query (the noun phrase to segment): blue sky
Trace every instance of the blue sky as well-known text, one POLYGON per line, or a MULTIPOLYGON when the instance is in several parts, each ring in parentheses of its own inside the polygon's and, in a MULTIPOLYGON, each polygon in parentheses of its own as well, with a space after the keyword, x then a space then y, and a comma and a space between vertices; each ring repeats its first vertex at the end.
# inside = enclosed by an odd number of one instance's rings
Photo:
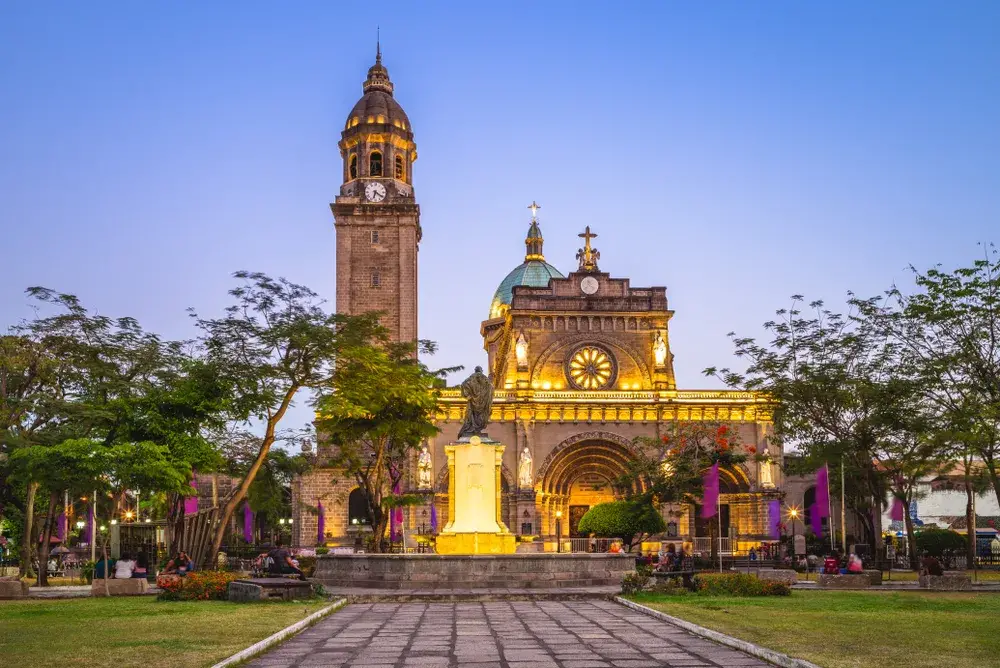
MULTIPOLYGON (((328 205, 337 192, 341 170, 336 141, 374 57, 376 25, 380 25, 385 63, 413 126, 420 155, 413 172, 424 232, 420 253, 420 334, 440 344, 435 366, 484 362, 479 329, 496 285, 523 257, 529 202, 538 200, 547 260, 568 273, 584 225, 596 230, 604 271, 631 278, 633 286, 666 285, 673 310, 671 341, 681 387, 716 387, 700 370, 735 363, 727 331, 751 335, 796 292, 838 304, 848 289, 867 296, 908 278, 906 267, 966 263, 981 252, 976 243, 1000 238, 1000 2, 442 3, 109 2, 4 3, 0 8, 0 209, 6 270, 0 286, 0 325, 30 315, 23 289, 36 284, 77 294, 95 312, 136 317, 148 328, 175 339, 193 335, 185 308, 216 315, 225 306, 233 270, 248 269, 282 275, 334 299, 334 229, 328 205)), ((309 419, 300 407, 289 426, 309 419)))

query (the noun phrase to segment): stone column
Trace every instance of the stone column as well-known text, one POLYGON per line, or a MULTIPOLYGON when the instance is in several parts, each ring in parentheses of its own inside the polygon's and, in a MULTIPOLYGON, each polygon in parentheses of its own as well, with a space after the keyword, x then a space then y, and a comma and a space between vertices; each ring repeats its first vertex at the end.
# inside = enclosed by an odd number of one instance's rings
POLYGON ((450 445, 445 447, 445 451, 447 459, 449 479, 448 488, 448 524, 444 527, 444 531, 448 531, 453 523, 455 516, 455 445, 450 445))

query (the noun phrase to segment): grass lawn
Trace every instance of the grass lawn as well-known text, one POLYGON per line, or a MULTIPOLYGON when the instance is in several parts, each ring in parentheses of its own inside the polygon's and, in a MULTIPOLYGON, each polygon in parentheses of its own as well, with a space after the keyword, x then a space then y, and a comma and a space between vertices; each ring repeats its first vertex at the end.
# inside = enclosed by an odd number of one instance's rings
POLYGON ((120 597, 52 600, 0 601, 0 664, 7 666, 31 666, 35 668, 63 666, 104 666, 155 668, 209 666, 320 609, 326 602, 238 604, 220 601, 186 602, 158 602, 152 597, 120 597))
MULTIPOLYGON (((883 571, 883 581, 916 581, 919 574, 915 571, 908 571, 894 570, 891 574, 887 571, 883 571)), ((1000 570, 994 570, 980 570, 975 573, 971 570, 965 571, 967 575, 975 581, 992 582, 1000 581, 1000 570)), ((808 574, 802 572, 798 574, 798 581, 816 581, 817 577, 817 573, 813 572, 808 574)))
POLYGON ((966 593, 794 591, 790 597, 762 597, 748 598, 641 594, 629 598, 666 613, 793 656, 806 659, 826 668, 846 668, 899 665, 909 668, 977 668, 1000 665, 1000 595, 991 593, 966 593))

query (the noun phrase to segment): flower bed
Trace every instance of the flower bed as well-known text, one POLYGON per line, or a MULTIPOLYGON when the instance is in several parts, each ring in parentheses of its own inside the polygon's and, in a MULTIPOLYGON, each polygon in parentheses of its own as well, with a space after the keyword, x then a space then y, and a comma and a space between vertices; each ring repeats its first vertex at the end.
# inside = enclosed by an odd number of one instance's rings
POLYGON ((158 596, 158 600, 226 600, 229 583, 242 578, 241 574, 223 571, 195 571, 183 577, 168 575, 162 575, 157 578, 157 585, 162 591, 158 596))
POLYGON ((782 582, 765 580, 750 574, 742 573, 698 574, 695 579, 696 590, 698 594, 711 595, 752 596, 788 596, 791 592, 790 586, 782 582))

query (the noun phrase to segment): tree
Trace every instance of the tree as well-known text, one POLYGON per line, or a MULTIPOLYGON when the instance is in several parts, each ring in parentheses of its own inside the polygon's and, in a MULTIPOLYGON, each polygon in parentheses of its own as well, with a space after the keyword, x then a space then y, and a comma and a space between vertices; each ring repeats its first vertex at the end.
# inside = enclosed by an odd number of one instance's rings
POLYGON ((235 491, 225 502, 206 559, 213 560, 220 548, 231 519, 236 509, 245 498, 278 435, 279 425, 301 390, 322 391, 331 385, 335 361, 342 346, 342 340, 356 335, 354 330, 374 327, 374 318, 355 318, 327 313, 314 291, 283 279, 273 279, 264 274, 241 271, 234 275, 243 283, 229 292, 236 299, 221 319, 202 319, 193 314, 200 329, 208 360, 232 390, 232 399, 229 408, 232 419, 245 423, 256 421, 262 428, 255 456, 235 491))
MULTIPOLYGON (((1000 259, 995 248, 990 244, 984 257, 967 266, 948 272, 935 267, 923 272, 913 269, 916 291, 909 294, 895 286, 887 292, 888 298, 885 302, 866 302, 859 305, 885 335, 898 342, 919 364, 919 376, 926 400, 931 403, 944 424, 942 430, 950 433, 951 440, 983 462, 998 502, 1000 502, 1000 259)), ((966 493, 971 493, 971 481, 966 493)))
POLYGON ((660 512, 650 502, 639 500, 620 500, 595 505, 579 520, 578 529, 579 533, 592 534, 601 537, 620 538, 629 553, 635 545, 639 545, 650 536, 661 533, 666 530, 666 524, 660 512))
POLYGON ((962 550, 966 542, 962 535, 954 531, 934 528, 926 528, 917 532, 915 544, 921 554, 927 551, 931 556, 940 557, 951 552, 962 550))
MULTIPOLYGON (((345 346, 337 365, 330 391, 317 401, 317 430, 335 448, 330 464, 337 467, 362 490, 372 520, 374 551, 381 553, 392 508, 423 502, 419 496, 391 493, 401 481, 410 459, 422 441, 438 431, 432 420, 437 403, 439 378, 454 369, 431 371, 417 359, 415 345, 391 342, 388 331, 373 319, 357 331, 345 346)), ((419 344, 421 353, 434 353, 434 344, 424 341, 419 344)))
MULTIPOLYGON (((19 329, 30 340, 40 342, 59 363, 58 402, 50 402, 55 418, 46 425, 43 441, 51 446, 67 441, 98 441, 106 448, 137 448, 146 443, 164 450, 173 470, 185 471, 189 479, 192 467, 217 465, 220 459, 202 433, 206 428, 219 423, 227 402, 226 388, 218 382, 218 374, 205 363, 192 357, 184 343, 165 341, 145 330, 133 318, 111 318, 89 314, 76 297, 39 287, 27 290, 43 307, 56 308, 56 313, 24 323, 19 329)), ((168 489, 145 488, 147 492, 160 490, 179 497, 175 486, 168 489)), ((142 479, 137 470, 127 477, 133 480, 142 479)), ((149 458, 150 475, 157 460, 149 458)), ((55 507, 50 503, 50 516, 55 507)), ((45 522, 51 525, 52 515, 45 522)))
POLYGON ((0 518, 4 517, 8 508, 12 506, 18 509, 23 516, 20 576, 31 576, 30 550, 32 545, 35 499, 39 484, 31 479, 25 482, 25 493, 23 501, 9 482, 12 471, 9 457, 16 449, 47 441, 46 433, 54 430, 63 414, 64 387, 63 378, 66 368, 53 348, 40 338, 28 335, 26 327, 15 327, 12 334, 0 336, 0 518))
POLYGON ((853 471, 858 496, 845 498, 867 528, 871 541, 881 549, 881 514, 890 488, 906 496, 912 488, 914 476, 925 467, 928 451, 914 430, 925 426, 918 420, 903 419, 909 410, 927 408, 913 398, 914 378, 900 374, 901 347, 883 335, 871 319, 856 311, 846 316, 827 310, 821 300, 808 304, 813 314, 804 316, 799 307, 804 297, 795 295, 790 308, 777 311, 778 318, 764 324, 773 338, 766 344, 732 334, 737 356, 750 362, 744 373, 708 368, 704 373, 719 377, 730 386, 766 393, 775 400, 774 437, 781 446, 797 447, 805 456, 805 464, 815 469, 820 463, 842 460, 847 470, 853 471), (892 459, 891 471, 879 463, 892 459), (901 481, 895 475, 905 471, 901 481))

